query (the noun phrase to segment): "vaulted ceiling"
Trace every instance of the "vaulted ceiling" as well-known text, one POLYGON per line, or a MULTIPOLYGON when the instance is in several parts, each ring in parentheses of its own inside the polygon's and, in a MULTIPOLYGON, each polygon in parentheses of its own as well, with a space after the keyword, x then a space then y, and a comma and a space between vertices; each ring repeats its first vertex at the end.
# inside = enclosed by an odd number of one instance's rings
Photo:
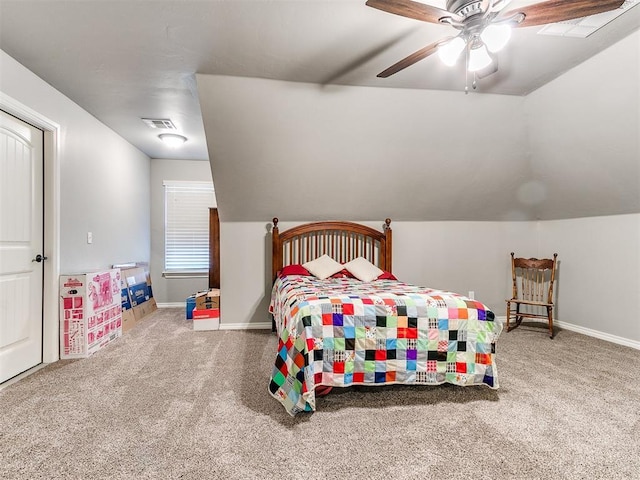
MULTIPOLYGON (((385 211, 404 219, 509 219, 554 218, 638 211, 637 142, 637 89, 627 84, 617 86, 616 73, 638 84, 640 8, 634 7, 586 39, 538 35, 536 27, 516 29, 508 48, 499 55, 499 72, 480 81, 476 93, 464 96, 465 76, 460 68, 445 69, 434 56, 385 80, 375 75, 405 56, 451 32, 448 27, 423 23, 368 8, 363 1, 229 1, 175 0, 140 1, 0 0, 0 48, 80 105, 152 158, 211 159, 223 220, 261 220, 277 211, 300 218, 334 217, 345 207, 343 218, 380 218, 385 211), (181 151, 168 150, 140 117, 171 118, 188 140, 181 151), (605 136, 591 124, 573 127, 583 117, 597 123, 603 103, 608 124, 623 119, 617 130, 607 124, 605 136), (583 194, 558 195, 562 181, 572 184, 571 169, 583 194), (559 178, 539 169, 551 159, 561 174, 559 178), (593 193, 601 180, 622 192, 593 193), (606 175, 594 158, 595 152, 611 165, 606 175), (570 134, 555 138, 558 131, 547 127, 555 122, 570 134), (317 200, 324 191, 346 196, 317 200), (581 156, 592 173, 582 174, 581 156), (571 76, 575 70, 596 77, 571 76), (283 187, 296 199, 294 208, 283 187), (598 85, 597 77, 613 84, 598 85), (612 94, 616 109, 607 104, 612 94)), ((536 2, 513 0, 512 7, 536 2)), ((430 0, 431 5, 445 6, 442 0, 430 0)))
POLYGON ((461 92, 318 85, 224 76, 197 75, 197 81, 218 198, 223 220, 260 221, 275 215, 288 220, 336 219, 370 220, 390 217, 396 220, 516 220, 555 219, 640 212, 640 34, 636 33, 527 96, 467 95, 461 92))

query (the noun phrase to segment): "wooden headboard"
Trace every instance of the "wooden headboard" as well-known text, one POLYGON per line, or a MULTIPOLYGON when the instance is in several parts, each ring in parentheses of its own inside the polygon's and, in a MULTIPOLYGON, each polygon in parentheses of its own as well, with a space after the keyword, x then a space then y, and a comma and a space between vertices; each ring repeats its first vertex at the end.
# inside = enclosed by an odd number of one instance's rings
POLYGON ((382 232, 367 226, 349 222, 337 221, 317 222, 300 225, 279 233, 278 218, 273 218, 272 241, 273 254, 272 261, 272 281, 276 278, 278 272, 285 266, 293 264, 302 264, 326 254, 342 264, 361 256, 365 258, 383 270, 392 272, 392 232, 390 226, 391 221, 388 217, 384 223, 382 232))

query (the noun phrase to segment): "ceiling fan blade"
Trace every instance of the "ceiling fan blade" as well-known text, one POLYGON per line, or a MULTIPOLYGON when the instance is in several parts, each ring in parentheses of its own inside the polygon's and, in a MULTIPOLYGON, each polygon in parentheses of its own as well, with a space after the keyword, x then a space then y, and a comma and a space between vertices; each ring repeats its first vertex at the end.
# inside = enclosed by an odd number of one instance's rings
POLYGON ((401 60, 377 75, 380 78, 386 78, 412 65, 436 52, 439 46, 453 38, 454 37, 446 37, 423 48, 417 51, 405 58, 401 60))
POLYGON ((463 22, 463 17, 439 8, 410 0, 367 0, 366 5, 386 12, 422 21, 439 24, 441 18, 450 18, 455 22, 463 22))
POLYGON ((501 19, 520 14, 525 14, 525 19, 514 27, 528 27, 560 22, 601 13, 616 9, 623 5, 624 0, 607 0, 595 2, 590 0, 551 0, 523 7, 519 9, 515 9, 500 15, 501 19))

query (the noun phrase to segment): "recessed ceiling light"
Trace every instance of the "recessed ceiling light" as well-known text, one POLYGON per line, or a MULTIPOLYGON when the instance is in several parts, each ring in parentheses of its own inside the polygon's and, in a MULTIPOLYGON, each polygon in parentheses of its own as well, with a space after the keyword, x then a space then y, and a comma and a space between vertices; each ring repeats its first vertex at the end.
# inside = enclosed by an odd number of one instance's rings
POLYGON ((187 138, 181 135, 175 134, 161 134, 157 136, 167 145, 171 148, 176 148, 180 146, 187 141, 187 138))

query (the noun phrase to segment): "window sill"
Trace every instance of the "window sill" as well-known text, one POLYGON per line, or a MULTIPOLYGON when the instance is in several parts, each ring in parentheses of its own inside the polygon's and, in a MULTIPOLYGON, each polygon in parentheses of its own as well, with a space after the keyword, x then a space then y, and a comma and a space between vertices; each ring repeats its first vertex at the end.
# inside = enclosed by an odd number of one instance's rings
POLYGON ((198 278, 208 278, 208 271, 163 271, 162 275, 164 278, 171 279, 198 278))

